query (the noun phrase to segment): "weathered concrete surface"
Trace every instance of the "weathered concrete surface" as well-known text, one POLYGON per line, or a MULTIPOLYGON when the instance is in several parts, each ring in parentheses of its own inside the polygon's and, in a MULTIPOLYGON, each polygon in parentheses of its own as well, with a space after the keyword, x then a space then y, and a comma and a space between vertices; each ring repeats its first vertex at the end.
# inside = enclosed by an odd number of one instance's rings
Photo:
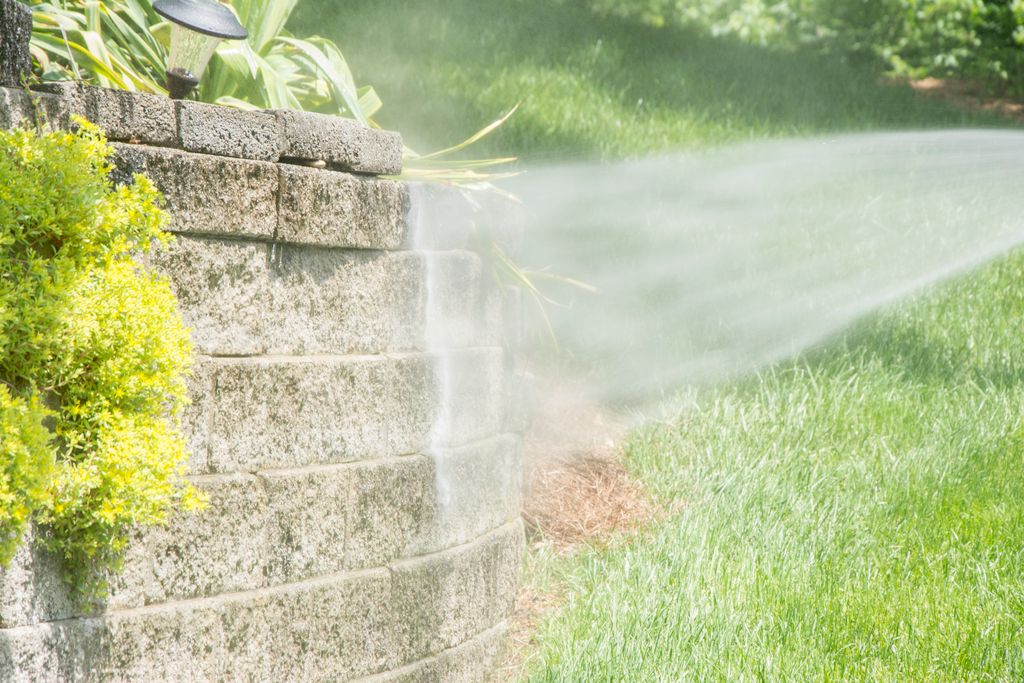
POLYGON ((279 241, 335 247, 374 249, 397 249, 405 242, 406 217, 409 199, 406 186, 400 182, 355 176, 348 174, 281 164, 280 168, 279 241))
POLYGON ((30 94, 23 90, 11 88, 0 88, 0 126, 6 129, 35 125, 36 113, 30 94))
POLYGON ((427 502, 429 509, 423 516, 427 524, 418 526, 415 534, 409 536, 404 552, 411 556, 431 552, 468 542, 519 517, 521 507, 522 469, 520 438, 512 434, 503 434, 457 448, 433 450, 428 457, 432 485, 427 502))
POLYGON ((472 548, 476 551, 446 551, 429 556, 399 562, 390 566, 392 577, 392 598, 395 604, 402 605, 400 625, 401 649, 406 652, 435 653, 454 647, 501 622, 511 613, 519 580, 519 558, 523 550, 521 522, 517 520, 480 540, 460 548, 472 548))
POLYGON ((378 175, 397 175, 401 173, 403 148, 401 136, 397 133, 369 128, 354 120, 315 113, 280 109, 277 113, 281 124, 282 138, 281 158, 303 161, 322 161, 339 170, 378 175))
POLYGON ((190 473, 201 474, 209 471, 208 457, 209 453, 210 404, 214 391, 213 377, 214 365, 211 358, 204 356, 195 357, 191 374, 186 379, 188 402, 181 414, 181 429, 187 440, 191 455, 188 465, 190 473))
POLYGON ((133 172, 145 173, 165 196, 173 221, 170 229, 175 232, 215 236, 246 237, 331 247, 389 250, 398 249, 405 241, 408 195, 405 185, 398 182, 260 161, 234 159, 148 146, 119 144, 117 159, 122 181, 127 181, 133 172))
POLYGON ((179 139, 180 147, 187 151, 230 157, 269 161, 277 161, 280 155, 281 138, 278 119, 272 112, 248 111, 192 101, 176 101, 179 139))
POLYGON ((194 329, 193 341, 199 353, 216 356, 349 354, 407 350, 422 347, 422 264, 416 255, 408 253, 352 252, 181 237, 151 258, 158 268, 169 275, 187 323, 194 329))
MULTIPOLYGON (((177 514, 167 527, 154 527, 138 534, 127 552, 124 571, 112 578, 112 593, 103 609, 120 610, 294 583, 340 572, 368 569, 470 543, 517 518, 519 506, 518 439, 505 435, 469 447, 430 456, 417 455, 344 465, 200 477, 195 482, 209 499, 208 508, 197 514, 177 514)), ((29 543, 22 547, 9 569, 0 573, 0 628, 20 627, 87 614, 71 600, 55 558, 29 543)))
MULTIPOLYGON (((206 355, 229 356, 265 354, 298 355, 373 353, 424 349, 427 341, 425 270, 426 256, 409 252, 323 250, 296 246, 224 241, 183 236, 150 258, 170 277, 198 351, 206 355)), ((440 285, 430 293, 431 329, 448 330, 446 337, 463 347, 499 343, 501 327, 474 318, 474 311, 501 301, 481 303, 482 273, 477 259, 460 251, 429 257, 438 268, 440 285)), ((502 314, 497 305, 486 313, 491 319, 502 314)))
POLYGON ((166 97, 145 93, 134 93, 118 90, 90 86, 75 82, 40 84, 37 90, 62 97, 70 115, 81 116, 100 127, 104 132, 108 140, 158 145, 175 145, 177 140, 177 120, 174 102, 166 97))
POLYGON ((38 125, 44 129, 57 129, 66 128, 69 123, 69 113, 65 102, 60 96, 21 89, 0 87, 0 127, 6 129, 20 127, 34 128, 38 125))
POLYGON ((426 681, 442 681, 446 683, 474 683, 485 680, 488 674, 492 672, 501 653, 507 632, 507 625, 502 623, 493 628, 456 647, 416 663, 391 672, 360 679, 353 683, 422 683, 426 681))
POLYGON ((116 161, 122 181, 128 181, 134 173, 144 173, 164 195, 172 220, 169 228, 172 232, 191 234, 211 234, 235 237, 273 238, 277 224, 276 198, 278 189, 278 176, 276 166, 270 163, 192 154, 175 150, 145 146, 116 144, 116 161))
POLYGON ((210 403, 209 469, 216 472, 248 471, 345 462, 422 452, 429 444, 464 445, 503 430, 503 354, 499 348, 453 352, 443 363, 447 376, 440 375, 442 362, 435 354, 398 354, 389 356, 297 358, 260 358, 219 361, 214 371, 214 395, 210 403), (442 417, 437 406, 441 392, 449 391, 467 405, 447 411, 443 434, 435 427, 442 417))
POLYGON ((32 14, 27 6, 16 0, 0 0, 0 86, 19 87, 30 74, 31 66, 31 57, 29 46, 32 28, 32 14))
MULTIPOLYGON (((30 528, 9 566, 0 570, 0 629, 3 629, 73 616, 77 611, 69 596, 61 576, 58 560, 49 553, 41 549, 34 541, 35 530, 30 528)), ((0 665, 0 675, 5 672, 0 665)))
POLYGON ((422 447, 433 420, 431 368, 423 359, 391 359, 377 356, 341 357, 316 359, 255 359, 218 363, 215 374, 215 394, 212 403, 209 466, 213 472, 247 471, 336 463, 414 453, 422 447))
POLYGON ((517 522, 503 527, 476 542, 427 557, 397 563, 387 568, 328 576, 289 585, 155 607, 117 611, 99 618, 71 620, 0 630, 0 672, 10 673, 4 681, 42 683, 72 681, 212 681, 216 680, 341 681, 391 671, 435 656, 441 666, 457 672, 459 666, 452 658, 456 648, 494 630, 510 613, 518 576, 518 558, 523 546, 522 526, 517 522))
POLYGON ((0 681, 339 681, 352 679, 480 681, 495 657, 516 585, 523 539, 518 517, 519 441, 507 431, 515 382, 507 382, 510 358, 502 349, 506 319, 518 315, 477 256, 464 250, 487 231, 471 220, 454 250, 431 254, 410 252, 407 185, 275 162, 289 123, 289 157, 388 173, 401 154, 399 139, 320 117, 242 112, 65 84, 47 93, 0 89, 0 124, 35 126, 39 109, 58 126, 70 126, 69 112, 82 113, 106 127, 111 137, 149 145, 115 143, 121 164, 115 180, 128 183, 132 170, 145 171, 166 195, 177 237, 172 246, 145 258, 170 279, 199 353, 181 426, 191 446, 194 481, 211 499, 204 513, 175 515, 164 528, 137 530, 108 601, 90 612, 72 604, 54 558, 27 543, 0 577, 0 681), (352 134, 342 141, 332 137, 340 129, 352 134))

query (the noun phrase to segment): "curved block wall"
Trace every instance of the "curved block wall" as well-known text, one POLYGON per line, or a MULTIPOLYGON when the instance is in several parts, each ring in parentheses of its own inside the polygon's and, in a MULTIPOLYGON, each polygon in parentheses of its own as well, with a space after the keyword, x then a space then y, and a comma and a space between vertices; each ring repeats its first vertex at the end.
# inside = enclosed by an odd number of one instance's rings
POLYGON ((197 360, 185 424, 193 452, 192 479, 211 499, 208 510, 138 534, 107 602, 88 615, 68 601, 55 561, 26 540, 10 568, 0 572, 0 681, 479 681, 486 675, 501 644, 518 579, 523 536, 519 518, 519 441, 506 414, 509 375, 502 343, 511 310, 500 293, 487 289, 478 257, 456 244, 440 244, 431 253, 409 250, 409 186, 374 176, 398 172, 402 145, 397 136, 317 114, 245 112, 76 86, 62 86, 43 94, 0 89, 0 125, 21 125, 42 111, 53 125, 67 125, 70 112, 98 122, 117 143, 119 175, 144 170, 166 194, 177 239, 152 262, 171 279, 194 338, 197 360))

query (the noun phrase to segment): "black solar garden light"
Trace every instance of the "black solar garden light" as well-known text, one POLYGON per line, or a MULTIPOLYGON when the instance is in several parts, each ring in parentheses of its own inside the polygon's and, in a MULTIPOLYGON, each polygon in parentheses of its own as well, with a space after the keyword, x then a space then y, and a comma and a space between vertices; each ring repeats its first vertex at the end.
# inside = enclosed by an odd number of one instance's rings
POLYGON ((174 99, 184 99, 196 88, 220 40, 239 40, 247 38, 247 32, 230 9, 216 0, 159 0, 152 5, 154 10, 172 23, 170 58, 166 74, 169 94, 174 99))

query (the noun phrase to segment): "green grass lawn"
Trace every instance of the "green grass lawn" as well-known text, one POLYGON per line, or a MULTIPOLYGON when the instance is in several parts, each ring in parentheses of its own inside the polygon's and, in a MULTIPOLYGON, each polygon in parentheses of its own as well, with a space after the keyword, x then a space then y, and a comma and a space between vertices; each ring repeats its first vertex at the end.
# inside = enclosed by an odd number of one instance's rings
POLYGON ((644 534, 607 551, 593 551, 566 562, 534 562, 539 577, 571 588, 566 609, 543 624, 529 669, 531 680, 591 681, 770 680, 970 681, 1024 681, 1024 344, 1020 322, 1024 313, 1024 257, 1016 255, 979 273, 876 316, 824 350, 707 396, 676 426, 647 429, 626 446, 630 467, 665 502, 685 505, 682 511, 644 534))
POLYGON ((301 4, 292 28, 301 33, 321 33, 338 41, 360 83, 374 84, 386 104, 379 117, 381 124, 401 131, 413 148, 427 152, 459 141, 522 101, 521 109, 501 131, 476 149, 476 153, 517 154, 528 160, 618 156, 764 137, 865 129, 962 124, 963 113, 919 100, 909 89, 882 85, 877 72, 835 59, 758 48, 674 28, 655 29, 623 19, 600 19, 576 1, 559 3, 554 0, 389 0, 385 2, 333 2, 309 0, 301 4))
MULTIPOLYGON (((705 393, 680 422, 635 433, 626 448, 629 468, 662 501, 679 510, 642 534, 568 559, 534 556, 527 580, 558 586, 569 595, 566 608, 543 621, 526 675, 538 681, 827 680, 913 681, 1024 680, 1024 334, 1024 256, 1016 255, 867 320, 825 348, 740 383, 705 393)), ((518 153, 528 160, 614 156, 759 138, 845 130, 960 125, 964 115, 881 83, 870 69, 810 55, 772 52, 673 29, 655 29, 596 17, 577 4, 538 0, 476 1, 394 0, 381 3, 308 3, 297 29, 322 33, 339 40, 361 81, 376 84, 387 105, 380 119, 423 150, 454 142, 522 100, 522 110, 477 153, 518 153)))

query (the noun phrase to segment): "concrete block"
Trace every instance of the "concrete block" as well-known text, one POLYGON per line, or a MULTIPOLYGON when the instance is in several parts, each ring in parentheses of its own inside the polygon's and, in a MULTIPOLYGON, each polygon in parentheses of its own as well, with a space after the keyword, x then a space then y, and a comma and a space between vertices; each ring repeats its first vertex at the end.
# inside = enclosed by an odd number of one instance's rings
POLYGON ((151 527, 140 534, 128 552, 124 570, 113 587, 110 608, 120 609, 246 590, 267 585, 266 569, 272 541, 279 540, 268 531, 268 524, 274 514, 273 502, 265 488, 255 477, 242 475, 201 478, 195 483, 208 497, 209 507, 200 513, 177 513, 166 527, 151 527))
POLYGON ((118 610, 104 616, 0 630, 0 681, 111 683, 118 681, 195 681, 218 680, 333 681, 370 676, 435 657, 442 667, 458 646, 496 628, 510 609, 522 551, 522 528, 517 522, 475 542, 437 555, 399 563, 389 568, 329 576, 277 587, 135 609, 118 610))
POLYGON ((136 93, 120 90, 85 85, 77 82, 41 84, 37 89, 64 97, 71 114, 82 116, 102 129, 108 140, 168 146, 177 143, 177 121, 174 101, 166 97, 148 93, 136 93))
POLYGON ((430 654, 435 654, 456 646, 503 621, 511 614, 518 585, 522 554, 526 545, 521 521, 516 520, 483 538, 461 547, 429 556, 395 563, 391 567, 393 582, 393 606, 401 618, 399 635, 403 651, 430 654))
POLYGON ((52 620, 69 618, 79 613, 63 580, 58 559, 38 546, 34 541, 35 529, 29 528, 9 566, 0 570, 0 629, 30 625, 52 620))
MULTIPOLYGON (((357 546, 396 548, 364 567, 382 566, 401 556, 401 550, 427 514, 426 489, 432 485, 429 467, 422 457, 380 461, 374 469, 348 466, 200 477, 195 483, 209 498, 209 506, 201 512, 176 514, 165 527, 150 527, 138 533, 127 553, 124 571, 114 578, 106 610, 120 610, 289 584, 335 574, 346 568, 346 553, 353 543, 357 546), (389 482, 393 488, 376 490, 377 497, 371 500, 367 493, 372 482, 389 482), (370 530, 357 524, 370 517, 380 522, 370 530)), ((51 609, 35 612, 35 621, 22 619, 26 624, 79 614, 64 605, 43 604, 51 609)), ((37 601, 53 601, 52 595, 39 595, 37 601)))
POLYGON ((193 331, 193 342, 197 353, 205 355, 242 355, 259 353, 265 350, 274 329, 274 321, 268 313, 271 305, 269 251, 268 245, 248 242, 227 242, 181 236, 170 245, 148 255, 149 262, 168 277, 176 293, 185 322, 193 331))
POLYGON ((230 672, 226 680, 267 681, 343 681, 399 666, 401 654, 396 646, 394 614, 391 608, 391 584, 386 571, 376 570, 358 574, 342 575, 264 591, 257 594, 243 594, 221 603, 222 657, 230 672))
POLYGON ((298 582, 339 572, 344 567, 346 523, 350 516, 351 488, 358 475, 351 468, 338 467, 259 474, 202 477, 195 483, 209 496, 209 507, 202 512, 176 515, 167 526, 146 529, 129 550, 125 571, 117 580, 108 608, 119 609, 205 597, 298 582))
POLYGON ((213 391, 213 380, 211 359, 201 356, 195 359, 192 372, 186 379, 189 402, 182 411, 181 422, 182 433, 187 440, 191 455, 189 462, 189 472, 193 474, 203 474, 208 472, 210 407, 213 391))
POLYGON ((274 113, 259 111, 247 111, 221 106, 185 100, 176 101, 179 139, 180 147, 187 151, 220 156, 269 161, 277 161, 280 155, 281 141, 279 122, 274 113))
POLYGON ((42 128, 46 130, 66 129, 69 125, 69 109, 64 98, 52 94, 13 88, 0 88, 0 128, 7 129, 19 127, 42 128))
POLYGON ((210 445, 210 468, 216 472, 248 471, 339 463, 423 452, 430 449, 466 445, 501 432, 504 421, 504 378, 503 355, 500 349, 474 349, 446 354, 398 354, 385 357, 319 357, 295 359, 253 358, 221 361, 216 370, 210 445))
MULTIPOLYGON (((346 566, 346 538, 349 521, 377 515, 382 525, 372 531, 383 537, 398 533, 400 524, 385 528, 389 518, 394 522, 399 514, 419 521, 426 516, 426 488, 432 485, 428 463, 422 457, 378 462, 374 479, 398 485, 372 501, 364 494, 356 498, 370 476, 366 469, 353 466, 270 472, 257 475, 236 474, 199 477, 195 483, 208 497, 208 507, 201 512, 175 514, 167 525, 138 530, 126 554, 123 570, 111 579, 111 595, 98 611, 116 611, 294 583, 340 572, 346 566), (352 513, 352 505, 372 503, 380 507, 359 511, 363 517, 352 513), (411 473, 406 462, 420 467, 411 473)), ((26 543, 9 569, 0 576, 0 585, 6 590, 0 598, 1 629, 82 616, 84 612, 70 601, 56 558, 26 543)), ((395 552, 386 555, 374 566, 381 566, 399 557, 412 531, 403 534, 395 552)), ((355 535, 356 543, 379 546, 386 543, 364 531, 355 535)))
POLYGON ((431 450, 427 457, 430 464, 430 485, 425 520, 404 551, 406 556, 421 555, 467 543, 518 518, 521 508, 522 469, 521 448, 518 437, 508 433, 459 448, 431 450))
POLYGON ((0 128, 6 129, 34 125, 36 118, 35 108, 33 106, 31 96, 24 89, 0 88, 0 128))
POLYGON ((81 619, 6 630, 0 630, 0 679, 8 683, 63 683, 67 681, 100 680, 109 650, 108 633, 103 622, 97 619, 81 619), (86 679, 85 674, 88 670, 94 672, 91 679, 86 679))
POLYGON ((486 680, 496 667, 505 644, 508 629, 504 622, 453 648, 405 667, 382 674, 360 679, 353 683, 422 683, 428 681, 443 681, 447 683, 480 683, 486 680))
MULTIPOLYGON (((129 550, 124 572, 116 578, 107 609, 123 609, 299 582, 343 571, 380 567, 403 558, 470 543, 517 518, 519 506, 519 463, 515 437, 502 437, 475 447, 445 454, 447 481, 437 478, 436 458, 410 456, 349 465, 266 472, 255 475, 225 475, 199 478, 196 483, 209 497, 209 507, 202 512, 176 515, 166 527, 154 527, 141 532, 129 550)), ((66 609, 41 613, 45 619, 75 613, 66 609)))
POLYGON ((276 247, 280 257, 274 273, 274 310, 280 321, 278 334, 267 346, 272 353, 373 353, 414 350, 423 348, 423 262, 418 255, 406 252, 381 252, 328 250, 285 245, 276 247))
POLYGON ((186 322, 193 328, 197 352, 205 355, 304 354, 351 354, 500 345, 502 338, 500 290, 495 289, 481 294, 483 274, 478 258, 462 251, 429 256, 408 252, 383 252, 328 250, 306 247, 232 242, 181 235, 174 243, 149 258, 169 277, 179 297, 186 322))
POLYGON ((398 249, 405 240, 405 219, 408 208, 407 186, 399 182, 356 176, 350 174, 281 164, 280 168, 279 241, 335 247, 374 249, 398 249))
POLYGON ((31 56, 29 46, 32 30, 32 13, 28 6, 16 0, 0 0, 0 86, 20 87, 31 72, 31 56))
POLYGON ((345 562, 346 569, 359 569, 385 565, 397 559, 408 556, 405 549, 414 544, 428 529, 433 518, 434 480, 430 461, 422 456, 413 456, 389 461, 365 463, 354 468, 351 496, 351 514, 346 535, 347 543, 345 562))
POLYGON ((280 109, 277 113, 281 124, 283 142, 281 157, 285 159, 304 161, 322 161, 337 169, 376 175, 397 175, 401 173, 403 148, 401 136, 397 133, 369 128, 355 120, 316 113, 280 109))
POLYGON ((269 501, 264 532, 268 536, 267 551, 261 560, 263 576, 269 585, 288 583, 339 572, 343 569, 347 543, 346 527, 353 514, 352 488, 359 475, 350 467, 333 467, 304 470, 269 472, 258 475, 269 501))
POLYGON ((134 173, 144 173, 164 195, 172 221, 169 227, 172 232, 259 238, 269 240, 273 238, 277 225, 277 206, 278 176, 275 164, 221 158, 147 146, 115 144, 118 181, 128 182, 134 173))
POLYGON ((425 445, 434 418, 432 372, 429 357, 415 356, 406 358, 348 357, 288 359, 243 359, 221 362, 216 371, 216 388, 210 439, 210 465, 216 472, 247 471, 338 463, 419 452, 425 445))
POLYGON ((177 293, 186 322, 194 329, 193 340, 199 354, 229 356, 269 353, 281 355, 375 353, 416 349, 423 346, 422 260, 412 253, 358 252, 180 237, 170 246, 149 258, 169 278, 177 293))

